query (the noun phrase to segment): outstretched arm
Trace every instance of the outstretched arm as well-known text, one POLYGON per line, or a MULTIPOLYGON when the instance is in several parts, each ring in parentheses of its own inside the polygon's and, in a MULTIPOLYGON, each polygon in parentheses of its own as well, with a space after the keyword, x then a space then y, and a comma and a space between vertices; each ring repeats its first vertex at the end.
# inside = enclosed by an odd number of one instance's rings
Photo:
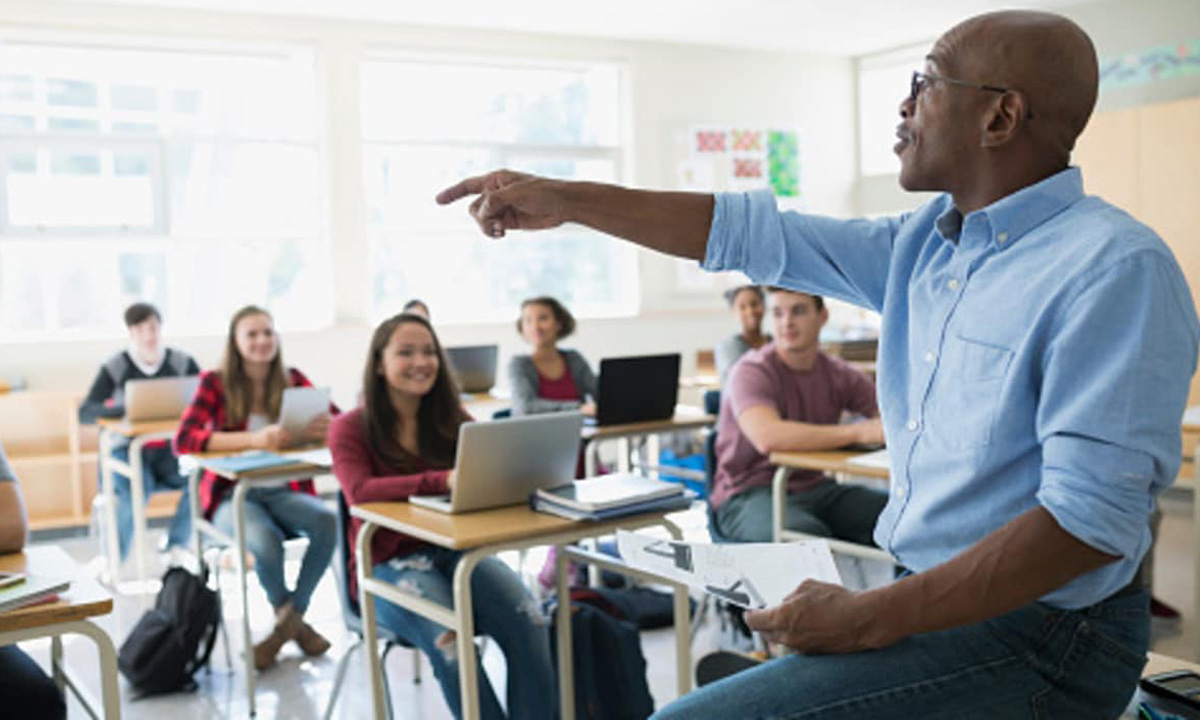
POLYGON ((713 215, 714 199, 710 194, 637 190, 599 183, 554 180, 502 170, 464 180, 438 194, 437 202, 444 205, 468 196, 476 196, 468 210, 485 234, 495 238, 503 237, 508 230, 532 230, 553 228, 567 222, 580 224, 667 254, 699 260, 703 259, 713 215))

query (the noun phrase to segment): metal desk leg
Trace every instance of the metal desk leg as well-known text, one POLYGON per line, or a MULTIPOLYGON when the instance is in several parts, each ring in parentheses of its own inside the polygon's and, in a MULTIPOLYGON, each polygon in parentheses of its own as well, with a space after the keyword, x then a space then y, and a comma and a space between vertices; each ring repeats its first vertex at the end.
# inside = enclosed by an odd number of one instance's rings
MULTIPOLYGON (((198 487, 199 481, 203 471, 198 464, 188 474, 188 486, 186 490, 189 494, 192 529, 195 544, 196 556, 198 563, 203 563, 203 544, 202 511, 199 500, 198 487)), ((219 568, 213 571, 218 572, 219 568)))
POLYGON ((575 716, 574 680, 573 675, 573 643, 571 625, 569 567, 568 554, 564 545, 559 544, 554 546, 556 559, 556 585, 558 604, 556 610, 557 660, 559 684, 560 720, 574 720, 575 716))
POLYGON ((584 452, 585 470, 585 477, 595 477, 598 473, 599 461, 598 440, 594 439, 585 442, 584 452))
POLYGON ((109 583, 114 589, 118 587, 121 561, 119 545, 117 511, 116 505, 117 501, 114 484, 114 473, 111 465, 112 455, 112 434, 102 428, 99 433, 99 465, 105 500, 104 519, 108 530, 106 539, 109 573, 109 583))
POLYGON ((70 631, 90 637, 97 646, 99 659, 102 690, 103 716, 108 720, 120 720, 120 697, 118 679, 117 655, 111 639, 105 631, 88 620, 70 624, 70 631))
POLYGON ((788 468, 781 466, 776 469, 773 479, 772 488, 772 540, 777 543, 782 541, 782 536, 787 500, 787 483, 790 472, 788 468))
POLYGON ((90 621, 79 620, 0 633, 0 647, 33 639, 49 637, 51 641, 51 666, 53 678, 60 690, 72 692, 90 716, 94 718, 102 717, 108 720, 120 720, 120 701, 117 660, 116 653, 111 639, 105 631, 90 621), (79 634, 90 638, 97 645, 102 692, 101 715, 97 710, 97 704, 91 693, 73 677, 63 659, 63 645, 60 637, 65 634, 79 634))
POLYGON ((250 716, 255 715, 255 671, 249 612, 246 560, 245 498, 248 487, 248 483, 236 483, 231 501, 233 506, 236 556, 235 565, 237 570, 239 595, 242 612, 243 648, 246 689, 250 716))
POLYGON ((475 550, 462 555, 456 567, 453 581, 454 607, 457 624, 456 630, 456 646, 459 668, 462 715, 464 720, 479 720, 480 710, 478 683, 478 668, 475 656, 473 607, 470 578, 477 564, 491 553, 475 550))
POLYGON ((385 684, 382 676, 383 668, 378 652, 378 640, 375 596, 367 590, 366 581, 373 577, 373 562, 371 550, 371 543, 378 526, 371 522, 363 521, 356 542, 356 559, 364 653, 373 702, 373 717, 377 720, 382 720, 387 717, 386 710, 385 684))
MULTIPOLYGON (((691 646, 691 625, 689 594, 686 586, 674 582, 674 626, 676 643, 677 681, 678 697, 686 695, 692 689, 691 646)), ((683 541, 683 534, 679 527, 673 523, 664 519, 663 525, 675 541, 683 541)))
POLYGON ((148 437, 134 437, 129 446, 129 465, 131 472, 129 478, 131 493, 131 506, 133 522, 133 534, 132 539, 136 560, 137 577, 140 592, 144 592, 147 578, 145 488, 144 466, 142 452, 148 437))
POLYGON ((63 648, 61 636, 56 634, 51 637, 51 664, 52 678, 60 693, 64 693, 66 688, 66 676, 63 667, 63 648))

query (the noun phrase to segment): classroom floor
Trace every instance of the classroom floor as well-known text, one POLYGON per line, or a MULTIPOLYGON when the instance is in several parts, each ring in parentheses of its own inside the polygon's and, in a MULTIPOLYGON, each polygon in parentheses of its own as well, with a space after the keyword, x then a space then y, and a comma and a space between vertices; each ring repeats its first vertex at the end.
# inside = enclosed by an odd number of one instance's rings
MULTIPOLYGON (((333 577, 328 572, 317 590, 307 619, 334 643, 327 656, 315 660, 304 658, 294 645, 285 649, 277 666, 258 676, 258 718, 316 719, 324 716, 339 660, 351 641, 344 631, 333 577)), ((1156 595, 1186 614, 1182 623, 1157 623, 1154 627, 1154 648, 1157 652, 1197 661, 1197 625, 1192 615, 1193 600, 1191 494, 1175 490, 1161 502, 1164 513, 1157 553, 1156 595)), ((199 689, 194 693, 135 700, 122 679, 123 717, 132 720, 190 720, 194 718, 246 718, 248 713, 241 671, 235 655, 232 675, 228 669, 220 641, 213 655, 212 672, 198 674, 199 689)), ((390 654, 387 666, 396 718, 421 720, 450 717, 427 662, 423 664, 423 682, 413 684, 413 651, 398 648, 390 654)), ((671 629, 643 632, 643 651, 647 659, 649 686, 658 707, 675 698, 674 645, 671 629)), ((359 652, 353 655, 333 718, 356 718, 370 717, 369 691, 359 652)), ((115 612, 99 622, 118 643, 152 602, 153 596, 117 595, 115 612)), ((89 687, 99 689, 94 651, 86 639, 71 636, 65 639, 67 661, 89 687)), ((268 631, 271 622, 270 608, 257 583, 251 580, 251 618, 256 638, 268 631)), ((55 542, 84 563, 96 555, 95 543, 84 536, 44 540, 34 536, 34 542, 55 542)), ((721 643, 721 630, 711 618, 701 626, 693 647, 693 661, 721 643)), ((240 628, 232 571, 226 570, 221 578, 230 632, 240 628)), ((485 651, 484 666, 496 687, 504 687, 504 658, 492 642, 485 651)), ((695 510, 677 515, 688 536, 698 539, 704 528, 703 512, 695 510)), ((48 640, 21 645, 46 667, 49 654, 48 640)), ((71 700, 70 718, 87 717, 82 708, 71 700)), ((235 650, 241 646, 237 636, 230 638, 235 650)), ((537 565, 537 557, 530 557, 527 565, 537 565)), ((156 540, 161 529, 151 532, 156 540)))

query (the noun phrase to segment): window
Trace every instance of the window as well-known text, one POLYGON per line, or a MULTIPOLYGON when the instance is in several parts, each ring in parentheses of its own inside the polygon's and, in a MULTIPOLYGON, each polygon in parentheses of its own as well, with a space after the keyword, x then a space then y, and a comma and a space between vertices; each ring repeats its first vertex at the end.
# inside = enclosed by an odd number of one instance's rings
POLYGON ((638 303, 637 255, 631 247, 577 226, 536 233, 514 233, 498 243, 484 238, 466 213, 465 202, 448 208, 434 204, 435 192, 464 177, 502 167, 560 178, 611 181, 621 180, 621 67, 609 64, 546 66, 537 65, 378 59, 364 63, 362 70, 362 126, 372 274, 371 312, 376 320, 398 312, 406 300, 415 296, 429 302, 440 324, 510 320, 522 298, 547 293, 562 299, 578 316, 589 317, 632 315, 638 303))
POLYGON ((122 333, 121 312, 128 303, 143 299, 158 304, 174 332, 221 332, 235 307, 252 302, 270 306, 287 328, 327 326, 332 316, 328 242, 323 215, 316 122, 314 53, 302 48, 257 48, 252 51, 159 50, 142 47, 96 45, 95 38, 73 44, 39 44, 22 38, 0 45, 0 298, 0 327, 8 339, 64 338, 122 333))
POLYGON ((923 44, 886 53, 858 58, 859 159, 861 176, 868 176, 895 174, 899 172, 899 161, 892 150, 896 140, 895 131, 899 121, 899 105, 908 94, 912 72, 923 67, 928 46, 923 44))

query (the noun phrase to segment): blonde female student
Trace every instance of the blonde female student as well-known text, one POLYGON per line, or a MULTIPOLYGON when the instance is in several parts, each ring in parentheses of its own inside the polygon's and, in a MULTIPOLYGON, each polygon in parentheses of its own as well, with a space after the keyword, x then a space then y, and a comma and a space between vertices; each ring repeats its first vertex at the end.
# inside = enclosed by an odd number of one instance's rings
MULTIPOLYGON (((298 369, 284 367, 279 341, 269 312, 249 305, 232 316, 220 370, 201 373, 198 389, 183 415, 174 443, 177 453, 281 449, 297 443, 325 443, 330 419, 326 414, 315 418, 299 437, 293 437, 278 423, 283 392, 286 388, 312 385, 298 369)), ((247 491, 245 508, 247 545, 254 558, 257 577, 276 613, 276 623, 270 634, 254 646, 255 665, 260 671, 272 665, 283 644, 294 639, 306 655, 317 656, 327 651, 331 644, 303 619, 312 594, 330 561, 336 542, 336 514, 316 497, 311 480, 299 480, 280 486, 256 487, 247 491), (285 581, 283 541, 300 536, 308 537, 308 544, 294 588, 289 589, 285 581)), ((234 483, 207 471, 200 482, 199 495, 203 514, 228 535, 234 535, 231 500, 234 483)))
MULTIPOLYGON (((453 488, 455 454, 460 424, 470 419, 463 408, 444 353, 428 320, 413 314, 400 314, 381 324, 374 333, 364 370, 362 406, 335 419, 329 432, 334 470, 348 502, 402 501, 419 494, 444 494, 453 488)), ((479 563, 471 577, 476 629, 495 639, 507 659, 507 710, 509 718, 555 718, 557 705, 547 625, 541 611, 513 571, 493 556, 479 563)), ((396 532, 379 531, 372 540, 373 576, 452 608, 452 582, 460 554, 396 532)), ((448 705, 456 717, 461 716, 459 679, 454 631, 381 599, 377 604, 377 621, 422 650, 428 657, 448 705)), ((481 717, 490 720, 506 717, 492 687, 483 673, 479 683, 481 717)), ((352 543, 357 536, 361 522, 355 518, 348 529, 352 543)), ((350 556, 349 578, 355 578, 354 555, 350 556)))

